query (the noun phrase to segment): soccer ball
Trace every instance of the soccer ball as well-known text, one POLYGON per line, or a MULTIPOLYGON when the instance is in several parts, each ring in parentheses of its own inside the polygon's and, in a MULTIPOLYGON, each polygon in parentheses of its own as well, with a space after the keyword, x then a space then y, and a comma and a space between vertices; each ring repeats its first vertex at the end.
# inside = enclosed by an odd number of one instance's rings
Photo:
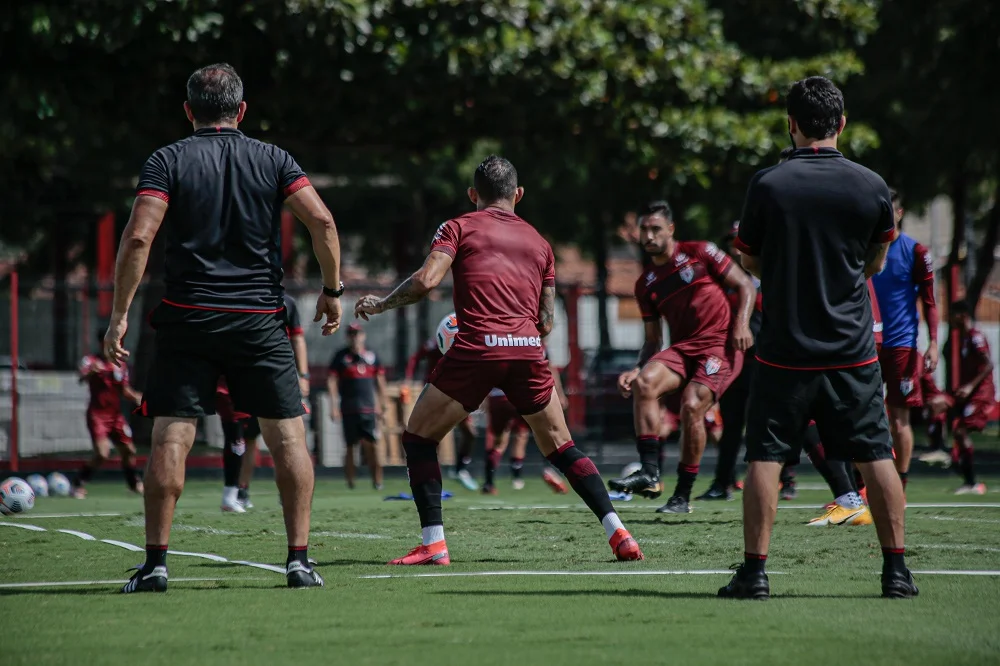
POLYGON ((9 515, 31 510, 34 505, 34 493, 29 485, 23 479, 12 477, 0 484, 0 514, 9 515))
POLYGON ((58 472, 53 472, 47 477, 49 491, 52 496, 65 497, 69 496, 71 489, 71 485, 69 479, 64 475, 58 472))
POLYGON ((621 478, 625 478, 641 470, 642 466, 640 462, 632 462, 623 467, 621 474, 621 478))
POLYGON ((437 329, 436 338, 439 351, 444 355, 450 349, 459 330, 459 324, 455 313, 451 313, 442 319, 437 329))
POLYGON ((36 497, 47 497, 49 493, 49 486, 45 477, 39 474, 32 474, 27 477, 26 481, 32 489, 36 497))

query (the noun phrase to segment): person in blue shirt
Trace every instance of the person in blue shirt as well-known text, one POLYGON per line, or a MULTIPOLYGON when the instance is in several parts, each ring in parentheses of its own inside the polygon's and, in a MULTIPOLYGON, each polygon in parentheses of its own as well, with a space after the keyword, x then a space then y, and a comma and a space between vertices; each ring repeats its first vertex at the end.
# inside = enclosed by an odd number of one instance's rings
POLYGON ((910 419, 911 408, 924 406, 920 380, 925 372, 933 373, 938 363, 938 314, 935 301, 933 258, 927 248, 902 231, 903 210, 900 194, 893 189, 891 193, 897 234, 889 250, 885 268, 872 278, 883 321, 883 339, 879 360, 886 387, 886 401, 895 455, 895 465, 905 488, 914 445, 914 437, 910 419), (917 346, 919 322, 917 301, 922 303, 923 314, 928 328, 929 346, 922 356, 917 346))

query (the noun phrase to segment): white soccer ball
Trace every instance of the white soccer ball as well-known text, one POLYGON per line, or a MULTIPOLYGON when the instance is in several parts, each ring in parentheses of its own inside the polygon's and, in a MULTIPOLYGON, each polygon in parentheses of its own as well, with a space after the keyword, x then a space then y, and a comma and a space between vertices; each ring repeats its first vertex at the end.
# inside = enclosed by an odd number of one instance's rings
POLYGON ((47 497, 49 493, 49 486, 45 477, 39 474, 32 474, 27 477, 26 481, 32 489, 36 497, 47 497))
POLYGON ((436 338, 439 351, 444 355, 450 349, 459 330, 459 324, 455 313, 451 313, 442 319, 437 329, 436 338))
POLYGON ((29 484, 18 477, 11 477, 0 484, 0 514, 9 515, 28 511, 33 508, 35 495, 29 484))
POLYGON ((71 485, 69 479, 64 475, 58 472, 54 472, 49 474, 47 479, 49 491, 52 496, 65 497, 69 496, 71 489, 71 485))
POLYGON ((624 466, 621 473, 621 477, 625 478, 641 470, 642 466, 640 462, 633 462, 624 466))

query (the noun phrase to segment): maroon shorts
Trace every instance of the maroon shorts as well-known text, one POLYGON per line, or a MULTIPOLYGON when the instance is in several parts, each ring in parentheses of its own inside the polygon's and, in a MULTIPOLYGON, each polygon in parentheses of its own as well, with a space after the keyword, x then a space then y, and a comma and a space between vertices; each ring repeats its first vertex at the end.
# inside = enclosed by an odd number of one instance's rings
POLYGON ((544 409, 551 400, 554 382, 548 363, 543 360, 532 361, 522 360, 463 360, 452 358, 446 355, 436 366, 430 378, 430 383, 443 393, 461 404, 469 413, 477 410, 486 396, 495 388, 501 389, 517 412, 522 415, 534 414, 544 409))
POLYGON ((88 411, 86 417, 88 430, 93 443, 101 439, 109 439, 117 443, 126 445, 132 443, 132 431, 127 421, 121 413, 102 414, 97 412, 88 411))
POLYGON ((963 405, 958 406, 957 413, 952 425, 953 429, 962 428, 968 432, 978 432, 983 430, 986 426, 995 409, 995 401, 975 396, 963 405))
POLYGON ((685 341, 671 346, 653 356, 649 362, 658 362, 682 377, 684 383, 697 382, 712 390, 717 401, 739 375, 743 367, 744 353, 730 349, 724 340, 713 346, 706 346, 702 343, 696 346, 690 345, 685 341))
POLYGON ((504 396, 491 396, 488 400, 488 414, 490 431, 495 435, 499 435, 508 429, 514 433, 525 432, 529 430, 528 424, 518 413, 511 402, 504 396))
POLYGON ((886 404, 891 407, 919 407, 923 405, 922 388, 922 380, 924 372, 922 355, 914 348, 889 348, 883 347, 879 353, 879 359, 883 380, 886 385, 886 404))

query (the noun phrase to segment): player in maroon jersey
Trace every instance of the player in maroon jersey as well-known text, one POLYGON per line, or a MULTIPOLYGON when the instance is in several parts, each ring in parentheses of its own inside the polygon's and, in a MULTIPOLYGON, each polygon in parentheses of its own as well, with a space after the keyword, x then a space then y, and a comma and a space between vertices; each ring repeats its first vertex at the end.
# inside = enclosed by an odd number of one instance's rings
MULTIPOLYGON (((135 465, 135 451, 131 429, 121 411, 122 397, 138 405, 141 401, 141 394, 130 386, 127 365, 119 367, 105 360, 98 353, 83 357, 79 369, 79 382, 89 384, 90 398, 86 413, 87 426, 91 437, 93 452, 92 458, 79 472, 74 479, 72 495, 79 499, 85 498, 87 493, 85 485, 109 456, 112 442, 118 450, 126 482, 132 491, 141 495, 144 489, 135 465)), ((102 345, 105 331, 98 330, 98 343, 102 345)))
POLYGON ((983 334, 973 326, 972 311, 967 302, 961 301, 952 304, 949 310, 951 325, 960 332, 960 347, 959 386, 954 392, 956 417, 952 426, 954 441, 953 458, 957 459, 964 483, 955 493, 984 495, 987 491, 985 485, 976 481, 973 457, 973 445, 969 433, 983 431, 996 405, 996 398, 993 377, 993 364, 989 346, 983 334))
POLYGON ((437 286, 451 267, 454 279, 454 305, 460 328, 452 346, 436 368, 411 413, 403 439, 410 485, 422 526, 422 544, 391 564, 410 565, 451 563, 444 536, 441 506, 441 473, 437 452, 440 439, 479 405, 494 387, 502 389, 533 431, 537 445, 600 520, 618 560, 642 560, 642 552, 614 510, 596 467, 573 443, 559 402, 554 393, 552 373, 543 355, 543 339, 553 328, 555 301, 555 275, 553 250, 537 231, 513 212, 524 193, 512 163, 500 157, 490 155, 476 169, 473 186, 467 193, 477 210, 440 225, 423 266, 385 298, 369 295, 357 300, 355 315, 367 320, 369 316, 418 302, 437 286))
MULTIPOLYGON (((472 461, 472 451, 475 443, 476 435, 471 415, 459 423, 454 430, 456 445, 456 455, 455 464, 448 477, 456 479, 468 490, 473 491, 480 489, 478 484, 468 469, 472 461)), ((434 369, 443 356, 438 346, 437 339, 433 335, 412 355, 408 361, 405 373, 405 377, 408 381, 413 379, 421 362, 426 362, 424 384, 428 384, 434 369)))
POLYGON ((744 352, 754 344, 749 325, 757 291, 743 270, 732 270, 732 259, 713 243, 675 241, 671 209, 665 200, 650 203, 640 217, 640 241, 653 263, 636 282, 635 295, 645 323, 645 340, 636 368, 619 376, 619 389, 624 397, 633 396, 637 443, 642 469, 626 477, 608 482, 613 490, 642 494, 649 498, 660 497, 663 488, 658 470, 661 397, 681 390, 682 452, 677 471, 678 482, 668 502, 657 510, 662 513, 690 513, 690 496, 706 443, 705 415, 740 373, 744 352), (671 337, 670 347, 662 351, 661 317, 667 320, 671 337), (733 312, 725 293, 728 288, 739 292, 738 305, 733 312))

